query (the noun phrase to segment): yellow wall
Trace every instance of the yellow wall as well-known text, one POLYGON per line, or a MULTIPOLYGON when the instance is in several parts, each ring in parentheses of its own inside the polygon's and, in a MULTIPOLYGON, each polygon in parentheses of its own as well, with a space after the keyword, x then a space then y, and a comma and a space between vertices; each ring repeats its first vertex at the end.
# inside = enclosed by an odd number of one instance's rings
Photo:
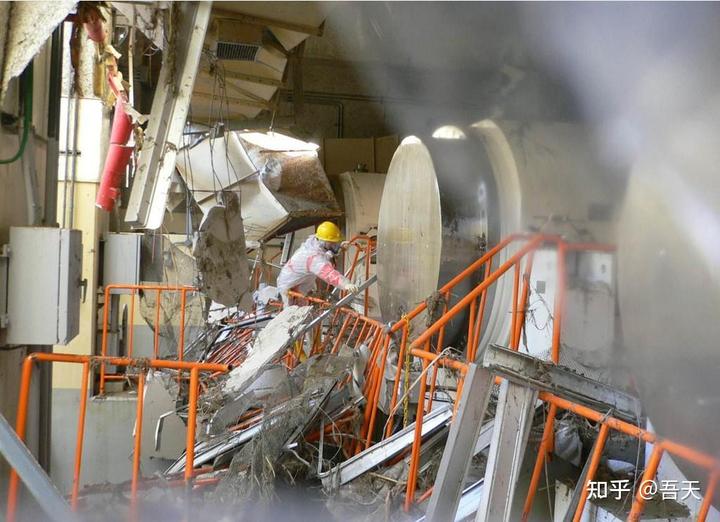
MULTIPOLYGON (((53 351, 58 352, 80 354, 88 354, 95 353, 96 335, 96 324, 95 311, 97 307, 98 267, 98 243, 107 219, 103 211, 98 210, 95 206, 95 200, 98 184, 87 182, 76 182, 74 190, 75 202, 73 228, 81 230, 82 234, 83 254, 83 262, 82 277, 88 281, 87 296, 85 302, 80 304, 80 322, 78 335, 67 346, 55 346, 53 351)), ((56 364, 53 373, 53 388, 76 388, 80 387, 81 371, 81 366, 70 364, 56 364)), ((58 191, 59 197, 58 210, 62 211, 63 182, 60 181, 58 191)), ((67 193, 69 199, 71 190, 67 193)))

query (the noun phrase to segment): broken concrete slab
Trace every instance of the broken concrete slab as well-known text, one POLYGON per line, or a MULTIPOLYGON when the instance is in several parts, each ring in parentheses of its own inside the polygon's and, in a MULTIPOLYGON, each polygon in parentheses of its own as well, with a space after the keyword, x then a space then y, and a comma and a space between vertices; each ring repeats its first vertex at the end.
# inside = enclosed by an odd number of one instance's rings
POLYGON ((199 273, 200 289, 212 300, 227 306, 239 305, 244 308, 249 309, 252 303, 250 293, 250 276, 246 250, 244 226, 240 210, 239 194, 225 194, 225 205, 212 207, 206 214, 198 230, 193 251, 199 273))
POLYGON ((163 372, 155 371, 150 371, 147 376, 144 391, 143 416, 143 434, 141 460, 143 462, 152 459, 162 459, 175 460, 178 454, 182 452, 185 446, 185 424, 176 411, 176 402, 178 394, 178 386, 177 381, 173 376, 163 372))
POLYGON ((247 357, 240 366, 232 370, 222 386, 222 394, 227 397, 234 397, 246 390, 251 383, 255 381, 266 365, 281 355, 289 346, 297 331, 309 320, 313 307, 309 306, 288 306, 272 320, 268 322, 266 327, 258 333, 257 337, 248 351, 247 357))
POLYGON ((257 379, 253 380, 243 394, 223 404, 212 416, 208 425, 208 434, 219 434, 233 423, 251 406, 262 403, 271 398, 276 402, 282 402, 291 398, 293 390, 285 367, 281 365, 271 365, 260 371, 257 379))

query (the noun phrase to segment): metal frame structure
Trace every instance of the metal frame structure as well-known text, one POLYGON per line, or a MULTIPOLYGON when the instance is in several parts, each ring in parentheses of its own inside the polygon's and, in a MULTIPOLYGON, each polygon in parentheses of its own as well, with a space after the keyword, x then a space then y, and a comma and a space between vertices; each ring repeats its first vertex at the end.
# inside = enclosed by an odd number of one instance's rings
POLYGON ((0 453, 16 472, 48 517, 61 522, 70 522, 76 520, 71 511, 67 503, 45 472, 7 421, 4 416, 0 415, 0 453))
MULTIPOLYGON (((184 356, 186 308, 187 304, 187 294, 197 292, 197 288, 189 286, 156 285, 144 284, 110 284, 105 286, 104 293, 104 301, 101 348, 100 357, 108 357, 108 333, 110 325, 111 307, 111 294, 120 291, 130 291, 131 302, 128 319, 129 326, 127 352, 127 358, 133 358, 135 305, 135 297, 141 292, 155 292, 156 296, 155 303, 153 349, 153 359, 158 359, 159 351, 161 299, 163 292, 180 292, 180 308, 179 337, 177 349, 177 360, 182 361, 184 356)), ((101 363, 99 383, 99 391, 102 396, 105 392, 106 381, 117 380, 125 380, 125 374, 108 374, 105 363, 101 363)))
POLYGON ((167 197, 175 167, 175 158, 182 144, 182 133, 186 121, 212 7, 212 2, 189 2, 178 5, 180 25, 177 29, 179 37, 175 38, 176 46, 172 60, 166 59, 161 67, 145 137, 145 142, 138 161, 125 219, 132 227, 156 229, 162 224, 167 197))
MULTIPOLYGON (((137 494, 140 475, 140 464, 145 375, 148 369, 158 368, 190 372, 187 432, 186 437, 186 457, 185 480, 187 484, 191 484, 193 477, 193 466, 198 394, 201 372, 226 373, 229 369, 226 365, 192 362, 156 360, 138 360, 127 358, 109 357, 54 353, 38 353, 29 354, 23 362, 18 406, 15 430, 19 439, 24 440, 27 422, 33 365, 40 362, 55 363, 68 363, 82 365, 82 373, 74 465, 73 483, 71 497, 71 507, 73 511, 77 510, 83 450, 85 420, 90 378, 97 366, 105 364, 137 368, 140 373, 138 380, 136 422, 133 457, 131 489, 131 506, 133 512, 137 507, 137 494)), ((12 468, 8 488, 7 521, 14 522, 16 518, 19 485, 17 472, 12 468)))

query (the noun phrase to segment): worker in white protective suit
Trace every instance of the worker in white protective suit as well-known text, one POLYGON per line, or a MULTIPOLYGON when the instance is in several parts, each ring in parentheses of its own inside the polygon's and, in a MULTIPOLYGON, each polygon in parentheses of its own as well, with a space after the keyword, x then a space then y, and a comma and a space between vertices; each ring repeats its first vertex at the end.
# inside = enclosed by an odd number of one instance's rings
POLYGON ((288 292, 293 289, 305 294, 314 289, 316 277, 334 286, 352 293, 356 293, 359 288, 341 273, 335 269, 331 261, 334 256, 338 254, 341 248, 343 238, 339 229, 333 222, 323 222, 318 227, 314 236, 310 236, 293 255, 289 261, 284 265, 277 279, 277 284, 284 306, 288 306, 290 302, 288 292))

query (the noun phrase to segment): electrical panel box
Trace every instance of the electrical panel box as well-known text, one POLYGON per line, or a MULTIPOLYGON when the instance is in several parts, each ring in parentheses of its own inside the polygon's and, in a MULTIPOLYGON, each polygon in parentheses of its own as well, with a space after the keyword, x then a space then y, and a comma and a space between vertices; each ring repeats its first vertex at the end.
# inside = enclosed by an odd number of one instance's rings
POLYGON ((7 343, 23 345, 65 345, 77 335, 79 328, 79 310, 81 298, 82 274, 82 236, 79 230, 33 227, 10 227, 7 314, 7 343))
POLYGON ((142 234, 132 233, 108 233, 104 239, 103 258, 103 286, 111 284, 140 284, 140 266, 142 234))

